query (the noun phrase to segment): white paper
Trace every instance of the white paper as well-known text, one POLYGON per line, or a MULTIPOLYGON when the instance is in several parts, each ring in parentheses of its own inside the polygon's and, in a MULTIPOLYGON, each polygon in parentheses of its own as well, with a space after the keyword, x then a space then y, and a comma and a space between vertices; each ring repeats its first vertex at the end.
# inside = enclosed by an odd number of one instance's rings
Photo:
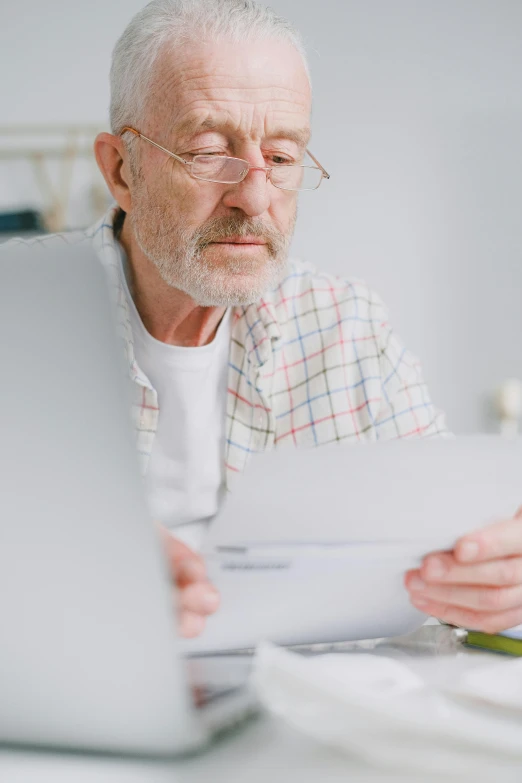
POLYGON ((433 551, 451 549, 461 535, 514 513, 522 501, 522 442, 484 436, 453 439, 434 439, 373 444, 339 445, 299 451, 277 450, 254 458, 244 474, 240 476, 222 512, 212 523, 204 551, 209 567, 209 574, 221 594, 221 606, 201 638, 185 643, 186 650, 197 652, 255 647, 262 639, 286 645, 404 635, 422 624, 425 617, 411 606, 404 584, 405 571, 419 566, 424 556, 433 551))
POLYGON ((359 639, 406 634, 423 624, 426 617, 412 607, 403 583, 405 571, 419 565, 422 551, 418 545, 409 549, 402 545, 377 546, 365 545, 321 548, 287 547, 269 552, 261 548, 259 556, 254 549, 245 554, 212 554, 208 559, 209 576, 221 593, 221 607, 216 615, 210 618, 203 636, 184 643, 186 651, 197 652, 253 648, 261 640, 270 640, 285 645, 359 639))
POLYGON ((522 439, 509 441, 496 436, 469 436, 453 439, 422 439, 373 443, 342 443, 308 449, 278 449, 252 457, 244 473, 238 476, 222 511, 211 524, 207 547, 267 544, 319 544, 429 541, 443 548, 452 545, 460 535, 500 519, 512 517, 522 503, 522 439))
POLYGON ((501 635, 513 639, 522 640, 522 625, 518 625, 512 628, 511 628, 500 634, 501 635))

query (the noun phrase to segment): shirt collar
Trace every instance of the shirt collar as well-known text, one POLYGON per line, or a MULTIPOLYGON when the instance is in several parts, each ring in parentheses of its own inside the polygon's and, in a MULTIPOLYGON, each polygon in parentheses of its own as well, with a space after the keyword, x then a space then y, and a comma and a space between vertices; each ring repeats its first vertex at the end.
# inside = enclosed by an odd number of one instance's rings
POLYGON ((125 344, 126 354, 131 379, 143 386, 152 389, 150 382, 140 369, 135 359, 134 342, 128 301, 122 278, 122 271, 119 245, 114 233, 114 223, 120 212, 119 206, 114 206, 92 227, 88 233, 92 240, 94 249, 108 276, 111 294, 115 308, 118 330, 125 344))
POLYGON ((236 322, 242 334, 244 346, 251 364, 261 367, 265 364, 279 345, 282 338, 280 326, 277 319, 274 304, 267 295, 258 302, 245 307, 235 309, 239 316, 236 322))
MULTIPOLYGON (((95 250, 108 275, 113 299, 116 309, 119 332, 124 340, 131 378, 146 387, 152 388, 150 383, 135 361, 134 344, 128 300, 122 278, 123 273, 120 260, 120 249, 114 231, 115 220, 120 217, 120 207, 114 206, 87 232, 92 241, 95 250)), ((234 308, 232 332, 232 338, 243 345, 252 364, 260 367, 264 365, 280 342, 282 337, 274 304, 269 293, 256 303, 243 307, 234 308)))

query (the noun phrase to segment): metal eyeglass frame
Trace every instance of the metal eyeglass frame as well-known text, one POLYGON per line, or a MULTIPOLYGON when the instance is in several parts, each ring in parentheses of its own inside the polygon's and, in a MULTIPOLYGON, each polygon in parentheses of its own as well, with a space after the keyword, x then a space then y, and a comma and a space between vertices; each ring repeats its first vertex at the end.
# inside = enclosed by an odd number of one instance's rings
MULTIPOLYGON (((238 184, 245 179, 250 170, 258 170, 266 172, 267 181, 270 180, 274 187, 283 190, 294 192, 298 192, 309 191, 318 189, 323 179, 330 179, 330 175, 307 148, 307 153, 316 165, 315 167, 298 164, 286 164, 292 166, 298 166, 301 168, 313 168, 322 172, 322 176, 315 188, 306 188, 302 189, 294 188, 284 188, 273 183, 270 176, 273 169, 280 168, 275 166, 269 167, 264 167, 254 166, 242 159, 229 156, 221 156, 234 160, 238 160, 245 164, 246 169, 240 179, 234 182, 207 179, 194 175, 189 168, 189 172, 192 177, 201 181, 213 182, 219 184, 238 184)), ((168 155, 186 166, 191 167, 195 161, 188 161, 176 154, 168 150, 144 135, 132 127, 126 126, 120 132, 120 136, 126 132, 130 132, 164 152, 168 155)), ((203 153, 200 157, 206 157, 203 153)))

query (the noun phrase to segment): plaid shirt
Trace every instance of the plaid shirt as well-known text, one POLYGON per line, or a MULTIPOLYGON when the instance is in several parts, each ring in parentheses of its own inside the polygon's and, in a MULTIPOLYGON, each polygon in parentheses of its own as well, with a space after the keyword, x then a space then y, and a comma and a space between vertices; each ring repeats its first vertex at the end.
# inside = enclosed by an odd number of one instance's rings
MULTIPOLYGON (((283 282, 256 303, 234 309, 229 358, 225 458, 227 487, 231 486, 234 476, 244 468, 251 454, 282 446, 302 447, 317 446, 341 440, 366 441, 446 434, 444 417, 432 404, 417 360, 403 346, 388 324, 386 311, 380 298, 361 281, 344 280, 316 271, 309 265, 293 261, 283 282)), ((124 341, 134 395, 133 416, 142 468, 146 471, 158 425, 159 408, 156 391, 136 363, 127 298, 122 282, 118 249, 112 226, 119 209, 115 207, 88 231, 61 234, 59 239, 71 244, 91 242, 107 274, 117 313, 119 330, 124 341)), ((56 241, 58 235, 26 241, 30 243, 56 241)))

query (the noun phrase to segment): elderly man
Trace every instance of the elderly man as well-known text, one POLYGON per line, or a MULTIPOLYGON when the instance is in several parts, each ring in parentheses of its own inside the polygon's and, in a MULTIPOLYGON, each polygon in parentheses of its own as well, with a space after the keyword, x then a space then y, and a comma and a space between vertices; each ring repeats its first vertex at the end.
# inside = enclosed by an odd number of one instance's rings
MULTIPOLYGON (((338 279, 301 263, 286 262, 295 222, 298 192, 315 190, 329 175, 309 149, 311 96, 309 76, 301 40, 289 23, 250 0, 154 0, 131 21, 115 47, 111 75, 111 132, 98 135, 95 146, 98 164, 117 205, 82 238, 63 235, 67 241, 91 241, 115 291, 134 391, 134 419, 153 515, 159 522, 181 596, 181 632, 189 637, 202 631, 205 616, 217 609, 219 598, 205 576, 204 564, 187 544, 196 550, 207 523, 219 508, 221 495, 252 454, 275 447, 319 446, 336 440, 371 441, 390 438, 443 435, 444 418, 432 405, 418 365, 391 330, 381 300, 362 283, 338 279)), ((492 632, 522 622, 522 520, 514 518, 460 540, 454 551, 429 555, 420 570, 405 576, 415 606, 448 622, 492 632)))

